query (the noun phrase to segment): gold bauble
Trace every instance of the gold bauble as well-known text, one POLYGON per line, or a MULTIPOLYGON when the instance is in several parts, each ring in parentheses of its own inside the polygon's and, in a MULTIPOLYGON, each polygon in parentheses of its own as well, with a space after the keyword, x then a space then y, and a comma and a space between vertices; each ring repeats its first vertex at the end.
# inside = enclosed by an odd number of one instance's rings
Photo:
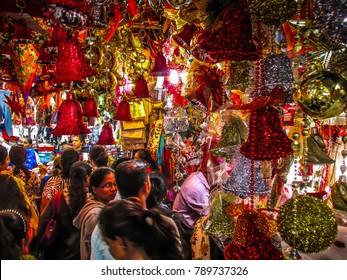
POLYGON ((347 107, 347 81, 338 74, 327 71, 322 71, 318 73, 308 77, 302 84, 300 88, 296 92, 293 97, 303 111, 310 116, 319 119, 324 119, 339 116, 347 107))

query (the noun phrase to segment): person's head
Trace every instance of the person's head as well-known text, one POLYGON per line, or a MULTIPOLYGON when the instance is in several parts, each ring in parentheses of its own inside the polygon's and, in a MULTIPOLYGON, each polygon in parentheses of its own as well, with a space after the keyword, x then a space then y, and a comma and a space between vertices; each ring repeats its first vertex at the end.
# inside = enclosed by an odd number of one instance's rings
POLYGON ((132 159, 129 157, 121 157, 119 158, 112 163, 110 167, 112 169, 115 171, 117 166, 121 163, 132 159))
POLYGON ((172 260, 182 259, 179 240, 175 233, 175 228, 157 212, 153 210, 147 210, 128 200, 119 200, 111 202, 104 207, 100 215, 99 225, 102 235, 109 248, 110 252, 114 258, 119 260, 136 259, 144 259, 163 260, 174 259, 172 260))
POLYGON ((0 171, 6 170, 8 166, 9 162, 9 158, 7 149, 4 146, 0 145, 0 171))
POLYGON ((149 166, 149 168, 153 171, 157 170, 159 169, 157 164, 154 159, 153 159, 149 150, 142 149, 135 152, 134 157, 135 160, 142 160, 146 162, 149 166))
POLYGON ((69 175, 70 181, 70 186, 68 190, 69 194, 70 203, 70 207, 75 217, 86 202, 87 197, 86 193, 88 192, 89 181, 92 170, 92 166, 88 162, 82 161, 76 161, 71 167, 69 175))
POLYGON ((16 181, 13 176, 12 176, 8 174, 0 174, 0 180, 1 184, 0 191, 0 210, 7 209, 16 209, 27 217, 30 217, 30 213, 29 206, 26 201, 23 194, 20 190, 16 181))
POLYGON ((136 197, 141 198, 145 201, 150 191, 150 185, 149 174, 146 169, 147 165, 141 160, 129 160, 121 163, 117 166, 115 171, 116 177, 116 181, 119 193, 122 198, 136 197))
POLYGON ((66 149, 62 152, 61 159, 62 173, 62 177, 67 178, 69 177, 70 167, 71 169, 72 164, 79 160, 79 154, 75 149, 69 148, 70 149, 66 149))
POLYGON ((115 174, 113 170, 111 168, 107 167, 101 167, 96 169, 91 173, 89 185, 89 190, 94 196, 95 200, 105 203, 105 204, 114 199, 116 195, 117 191, 117 189, 115 179, 115 174))
POLYGON ((107 166, 108 164, 108 156, 103 146, 99 145, 95 145, 90 149, 89 154, 89 158, 92 164, 96 167, 100 167, 107 166))
POLYGON ((81 150, 84 142, 84 136, 82 135, 75 135, 73 136, 72 137, 72 143, 73 147, 77 150, 81 150))
POLYGON ((18 260, 22 259, 23 251, 26 242, 28 229, 28 221, 26 217, 16 209, 4 209, 0 211, 0 260, 18 260))
POLYGON ((25 148, 30 148, 32 144, 32 139, 29 137, 23 137, 22 141, 21 142, 22 146, 25 148))
POLYGON ((57 156, 55 156, 53 160, 53 163, 52 176, 59 176, 59 173, 60 175, 62 169, 61 162, 61 156, 59 155, 57 156))
POLYGON ((152 208, 156 207, 164 200, 167 193, 168 187, 168 182, 166 176, 158 171, 154 171, 150 173, 151 190, 146 200, 147 208, 152 208))
POLYGON ((30 172, 25 163, 27 159, 27 152, 25 148, 20 146, 12 146, 9 153, 9 158, 11 163, 15 166, 14 173, 15 175, 19 174, 20 170, 23 170, 26 176, 26 179, 29 180, 30 176, 30 172))

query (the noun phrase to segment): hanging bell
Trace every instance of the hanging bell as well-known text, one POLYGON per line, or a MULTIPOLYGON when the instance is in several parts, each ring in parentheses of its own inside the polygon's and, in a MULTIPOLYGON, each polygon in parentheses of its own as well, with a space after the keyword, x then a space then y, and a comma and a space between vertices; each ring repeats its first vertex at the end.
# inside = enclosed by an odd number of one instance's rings
POLYGON ((137 79, 133 96, 135 98, 146 98, 150 97, 148 86, 146 81, 143 76, 142 74, 138 79, 137 79))
POLYGON ((287 136, 283 129, 282 129, 278 112, 273 106, 265 106, 267 107, 252 111, 249 123, 249 133, 247 141, 240 147, 240 152, 247 157, 256 160, 268 160, 277 159, 288 156, 294 152, 291 146, 292 142, 287 136))
POLYGON ((168 76, 170 75, 170 71, 167 65, 167 62, 165 57, 162 52, 159 52, 156 57, 155 60, 155 64, 153 70, 152 68, 151 75, 154 76, 168 76))
POLYGON ((112 128, 109 122, 105 122, 103 126, 101 131, 100 136, 96 144, 99 145, 112 145, 116 143, 114 137, 113 138, 113 133, 112 128))
POLYGON ((30 37, 30 32, 23 18, 20 18, 17 23, 15 27, 14 34, 12 38, 12 41, 17 44, 32 44, 33 42, 33 40, 31 36, 30 37))
POLYGON ((82 48, 78 42, 76 37, 66 39, 59 42, 58 49, 57 67, 55 76, 54 81, 57 83, 62 83, 74 81, 79 81, 86 78, 97 74, 96 70, 92 68, 88 60, 85 56, 82 48))
POLYGON ((121 101, 120 101, 117 107, 113 118, 114 120, 127 121, 132 121, 132 119, 130 109, 130 105, 128 101, 124 99, 121 101))
POLYGON ((83 112, 83 116, 90 118, 95 117, 99 117, 100 115, 98 111, 98 106, 93 94, 90 94, 88 98, 85 103, 83 112))
POLYGON ((80 104, 74 97, 72 93, 68 93, 66 98, 61 104, 58 111, 58 119, 56 127, 52 130, 51 134, 55 136, 70 135, 76 135, 87 134, 91 133, 91 132, 83 121, 82 108, 80 104))
POLYGON ((180 46, 187 50, 189 50, 191 47, 191 42, 198 28, 193 24, 186 24, 183 28, 183 29, 179 34, 175 35, 172 37, 175 42, 180 46))

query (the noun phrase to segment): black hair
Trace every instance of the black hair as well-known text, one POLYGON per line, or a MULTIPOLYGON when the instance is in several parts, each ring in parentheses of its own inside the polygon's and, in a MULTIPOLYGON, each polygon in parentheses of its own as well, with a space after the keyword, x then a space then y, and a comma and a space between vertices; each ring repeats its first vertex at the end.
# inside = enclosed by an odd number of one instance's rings
POLYGON ((148 179, 148 173, 146 169, 146 165, 143 161, 139 160, 129 160, 121 163, 116 167, 115 172, 117 187, 121 197, 126 198, 134 196, 137 197, 141 189, 145 183, 148 179))
POLYGON ((32 139, 29 137, 23 137, 23 141, 24 139, 28 139, 27 140, 30 146, 31 144, 32 146, 32 139))
POLYGON ((160 169, 159 168, 157 162, 153 159, 149 150, 143 149, 141 150, 137 150, 135 154, 137 153, 140 159, 141 159, 148 163, 150 168, 152 171, 156 171, 160 169))
POLYGON ((108 167, 101 167, 96 169, 91 173, 90 177, 89 192, 95 195, 95 194, 92 187, 99 187, 102 182, 108 174, 113 173, 114 173, 114 170, 108 167))
POLYGON ((68 148, 63 151, 61 157, 62 173, 62 177, 65 178, 69 178, 69 174, 72 164, 79 160, 79 154, 76 150, 72 148, 68 148))
POLYGON ((108 155, 105 151, 104 147, 100 145, 95 145, 90 149, 89 154, 90 159, 95 162, 96 166, 99 167, 107 166, 108 164, 108 155))
POLYGON ((0 164, 4 164, 7 156, 8 156, 8 152, 6 148, 4 146, 0 145, 0 164))
POLYGON ((84 161, 78 161, 73 163, 71 167, 69 175, 70 179, 70 185, 68 191, 69 193, 70 203, 69 205, 71 210, 74 217, 79 213, 86 201, 87 197, 87 191, 86 186, 87 180, 87 176, 91 176, 90 175, 92 171, 92 166, 88 163, 84 161))
POLYGON ((119 158, 112 163, 110 167, 115 171, 117 166, 121 163, 132 159, 129 157, 121 157, 119 158))
POLYGON ((25 148, 21 146, 12 146, 9 153, 9 157, 11 162, 15 166, 14 169, 14 175, 18 175, 20 172, 20 170, 23 170, 25 174, 27 182, 30 178, 30 172, 28 168, 25 164, 25 163, 27 159, 27 152, 25 148))
POLYGON ((146 200, 146 204, 148 209, 152 208, 157 207, 164 199, 167 193, 168 187, 168 181, 165 175, 161 173, 158 171, 154 171, 150 173, 150 175, 151 189, 149 195, 146 200))
POLYGON ((0 210, 0 260, 18 260, 22 259, 23 251, 23 240, 26 240, 27 237, 28 223, 27 219, 19 211, 12 209, 7 209, 3 210, 0 210))
POLYGON ((128 200, 119 200, 108 203, 103 209, 100 215, 100 228, 102 235, 114 240, 117 236, 126 238, 130 241, 135 244, 136 247, 143 248, 149 258, 153 260, 175 260, 182 259, 181 244, 180 246, 179 238, 176 233, 174 225, 170 223, 161 216, 160 213, 154 210, 147 210, 128 200))

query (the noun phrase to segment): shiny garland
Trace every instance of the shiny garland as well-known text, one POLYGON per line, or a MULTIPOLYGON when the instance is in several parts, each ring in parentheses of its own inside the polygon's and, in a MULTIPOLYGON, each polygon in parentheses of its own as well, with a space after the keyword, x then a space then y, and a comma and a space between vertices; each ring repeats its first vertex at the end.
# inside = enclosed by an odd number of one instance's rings
POLYGON ((305 253, 316 253, 327 249, 333 242, 337 235, 337 223, 332 211, 323 201, 308 195, 298 196, 297 200, 293 198, 286 202, 281 206, 277 221, 280 234, 284 241, 291 246, 305 253), (296 207, 293 206, 296 202, 296 207))

